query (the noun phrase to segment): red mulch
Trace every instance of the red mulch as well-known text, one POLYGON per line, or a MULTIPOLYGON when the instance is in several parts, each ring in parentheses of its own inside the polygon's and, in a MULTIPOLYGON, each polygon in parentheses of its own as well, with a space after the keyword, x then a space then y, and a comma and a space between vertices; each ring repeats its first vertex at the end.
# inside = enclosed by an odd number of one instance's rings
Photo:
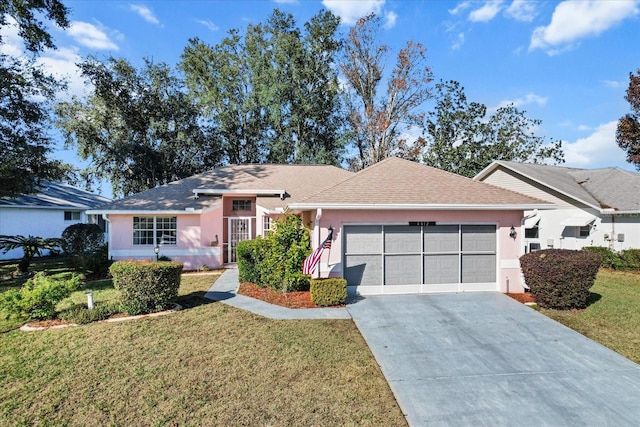
POLYGON ((507 293, 506 295, 522 303, 534 303, 536 302, 533 296, 530 292, 526 292, 528 293, 507 293))
POLYGON ((261 288, 255 284, 243 282, 240 285, 238 292, 240 294, 267 302, 273 304, 289 308, 317 308, 318 306, 311 301, 310 295, 309 291, 290 292, 283 294, 277 292, 269 287, 261 288))

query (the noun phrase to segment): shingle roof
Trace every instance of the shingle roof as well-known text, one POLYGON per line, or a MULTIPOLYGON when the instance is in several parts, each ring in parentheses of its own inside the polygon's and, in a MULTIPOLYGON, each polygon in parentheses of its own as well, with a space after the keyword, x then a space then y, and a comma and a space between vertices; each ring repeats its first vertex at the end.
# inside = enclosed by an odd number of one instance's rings
POLYGON ((23 195, 16 198, 0 198, 0 208, 5 207, 38 208, 67 209, 78 209, 82 210, 93 209, 111 201, 111 199, 88 192, 63 183, 46 181, 42 183, 38 192, 31 194, 23 195))
POLYGON ((457 205, 495 206, 530 205, 548 205, 547 202, 481 182, 477 182, 465 177, 403 159, 395 158, 388 158, 359 172, 351 177, 311 196, 302 201, 301 205, 327 204, 346 205, 457 205))
POLYGON ((559 191, 579 201, 601 208, 612 208, 619 211, 640 211, 640 174, 614 167, 595 169, 585 169, 505 161, 497 161, 495 165, 502 165, 520 174, 528 177, 546 186, 559 191))
POLYGON ((352 173, 334 166, 322 165, 284 165, 263 164, 259 165, 231 165, 212 170, 177 181, 115 201, 101 208, 100 211, 182 211, 188 208, 205 209, 219 202, 220 196, 201 196, 196 199, 192 190, 199 189, 236 190, 246 190, 249 196, 252 191, 267 190, 285 190, 289 196, 284 201, 277 197, 258 197, 257 204, 269 210, 280 207, 284 208, 287 204, 301 199, 321 189, 334 184, 352 175, 352 173))

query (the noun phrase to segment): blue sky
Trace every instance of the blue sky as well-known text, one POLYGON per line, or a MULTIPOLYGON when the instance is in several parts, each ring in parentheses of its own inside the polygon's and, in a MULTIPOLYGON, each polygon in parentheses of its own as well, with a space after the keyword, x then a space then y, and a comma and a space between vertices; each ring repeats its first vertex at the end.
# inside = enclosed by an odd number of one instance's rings
MULTIPOLYGON (((640 0, 518 1, 393 1, 377 0, 339 1, 269 0, 257 1, 128 1, 62 0, 71 10, 71 27, 65 30, 51 29, 59 50, 44 53, 40 61, 52 71, 69 77, 69 90, 64 96, 83 93, 83 83, 76 73, 74 64, 90 53, 105 58, 111 55, 126 58, 139 65, 143 56, 175 65, 189 38, 196 37, 212 45, 224 38, 229 30, 264 21, 275 7, 292 14, 300 26, 323 7, 342 17, 344 33, 358 17, 374 12, 383 17, 385 27, 379 38, 395 50, 411 39, 427 47, 428 61, 436 80, 457 80, 464 86, 468 99, 486 104, 491 110, 510 102, 527 112, 528 117, 543 120, 536 134, 564 141, 566 166, 594 168, 612 166, 633 170, 633 166, 626 162, 624 153, 615 143, 616 121, 630 110, 624 98, 630 74, 640 68, 640 0)), ((20 54, 21 46, 11 28, 4 28, 5 52, 20 54)), ((79 163, 73 153, 60 150, 58 155, 68 161, 79 163)))

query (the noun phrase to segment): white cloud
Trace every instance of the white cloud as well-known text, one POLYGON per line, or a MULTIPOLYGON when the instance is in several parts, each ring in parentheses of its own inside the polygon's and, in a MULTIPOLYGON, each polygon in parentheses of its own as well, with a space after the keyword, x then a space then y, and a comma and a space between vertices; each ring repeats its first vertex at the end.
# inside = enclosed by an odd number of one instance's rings
POLYGON ((452 15, 456 15, 467 9, 471 6, 471 1, 464 1, 460 3, 453 9, 448 10, 448 12, 452 15))
POLYGON ((82 97, 87 94, 88 89, 77 65, 82 59, 76 48, 70 47, 62 47, 56 50, 47 50, 42 56, 38 58, 37 63, 43 66, 45 70, 59 79, 67 81, 67 90, 57 95, 60 100, 69 100, 73 96, 82 97))
POLYGON ((146 21, 156 25, 160 24, 160 22, 155 15, 152 10, 145 6, 139 5, 130 4, 129 6, 131 10, 135 12, 139 15, 146 21))
POLYGON ((535 17, 537 13, 536 8, 536 3, 529 0, 514 0, 511 4, 505 11, 505 15, 509 17, 518 21, 527 22, 531 22, 535 17))
POLYGON ((78 43, 89 48, 101 50, 119 50, 118 46, 113 42, 103 30, 90 23, 79 21, 72 21, 67 31, 70 36, 78 43))
POLYGON ((384 28, 386 29, 390 29, 394 27, 396 23, 398 17, 396 13, 392 11, 388 11, 390 12, 385 13, 385 21, 384 28))
POLYGON ((200 20, 196 19, 195 21, 203 25, 212 31, 217 31, 221 28, 218 26, 214 23, 210 21, 200 20))
POLYGON ((474 10, 470 13, 468 19, 473 22, 487 22, 491 20, 499 13, 502 8, 503 0, 489 0, 484 3, 481 7, 474 10))
POLYGON ((522 97, 511 100, 504 100, 500 102, 497 108, 505 107, 509 105, 513 105, 516 107, 520 107, 526 105, 535 104, 539 106, 544 106, 548 100, 548 98, 544 97, 531 93, 530 93, 522 97))
POLYGON ((593 133, 585 138, 581 138, 572 143, 563 143, 565 154, 565 164, 562 166, 588 168, 593 167, 620 166, 624 166, 626 162, 626 155, 624 151, 617 146, 615 135, 618 121, 611 121, 597 127, 593 133))
POLYGON ((322 3, 325 7, 342 19, 342 23, 349 25, 355 24, 357 20, 371 13, 379 15, 386 0, 323 0, 322 3))
POLYGON ((621 88, 626 86, 627 82, 620 81, 606 80, 605 80, 601 82, 603 83, 605 87, 616 89, 621 88))
POLYGON ((17 22, 12 17, 8 17, 5 25, 0 28, 0 36, 2 40, 2 44, 0 44, 0 53, 9 56, 17 58, 23 56, 24 52, 24 44, 22 38, 19 36, 18 31, 17 22))
POLYGON ((465 39, 465 34, 462 32, 461 32, 457 34, 457 38, 453 40, 451 47, 453 50, 457 50, 461 48, 461 47, 464 43, 465 39))
POLYGON ((546 26, 537 27, 532 34, 529 50, 540 49, 546 50, 550 55, 559 53, 565 50, 572 48, 572 44, 583 38, 597 36, 627 18, 638 14, 638 0, 601 1, 595 0, 585 0, 581 1, 564 1, 556 6, 550 24, 546 26))

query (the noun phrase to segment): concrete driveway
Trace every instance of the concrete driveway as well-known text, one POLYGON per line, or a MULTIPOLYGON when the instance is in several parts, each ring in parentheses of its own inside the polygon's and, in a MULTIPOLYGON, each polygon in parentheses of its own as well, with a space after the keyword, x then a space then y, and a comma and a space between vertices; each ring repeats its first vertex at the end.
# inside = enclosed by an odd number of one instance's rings
POLYGON ((612 351, 502 294, 494 293, 369 296, 348 305, 349 311, 373 353, 411 426, 437 425, 472 426, 637 426, 640 422, 640 366, 612 351))

